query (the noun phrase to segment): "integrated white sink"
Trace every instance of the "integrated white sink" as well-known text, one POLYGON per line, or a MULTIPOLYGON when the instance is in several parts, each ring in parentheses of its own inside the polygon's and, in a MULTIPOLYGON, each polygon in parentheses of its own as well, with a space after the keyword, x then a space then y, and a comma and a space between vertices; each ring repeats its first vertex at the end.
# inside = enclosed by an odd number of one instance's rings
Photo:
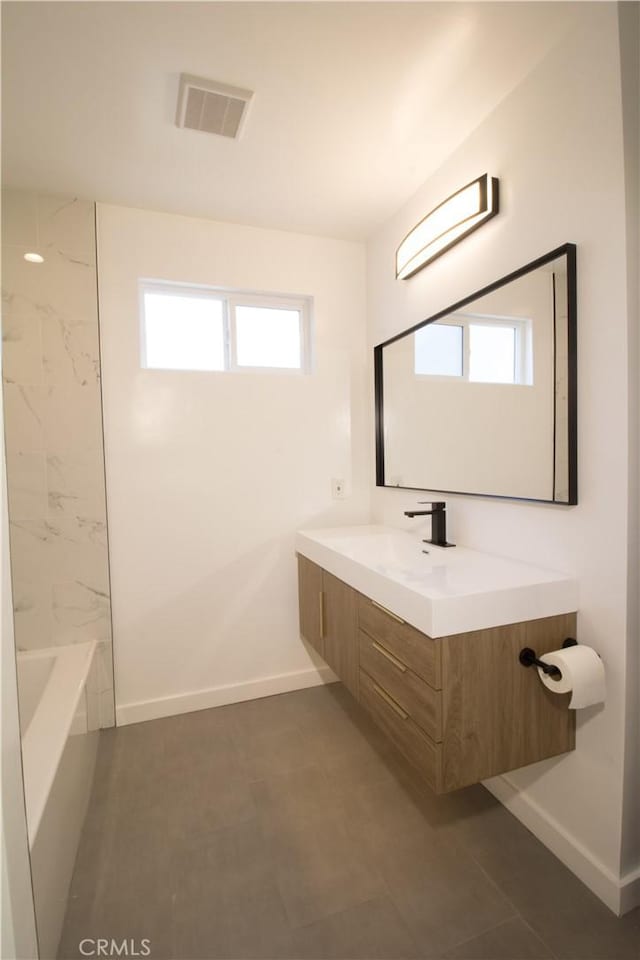
POLYGON ((443 548, 424 543, 417 536, 388 527, 371 525, 300 531, 296 537, 296 551, 357 590, 391 610, 421 631, 434 638, 576 611, 578 606, 578 587, 575 579, 563 573, 461 547, 443 548))

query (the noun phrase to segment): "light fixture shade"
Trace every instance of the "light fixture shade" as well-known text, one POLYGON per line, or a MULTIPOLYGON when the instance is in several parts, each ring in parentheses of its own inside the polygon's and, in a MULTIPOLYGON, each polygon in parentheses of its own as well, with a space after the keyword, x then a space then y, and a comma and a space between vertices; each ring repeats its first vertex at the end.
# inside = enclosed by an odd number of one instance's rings
POLYGON ((484 174, 459 190, 435 208, 411 230, 398 247, 396 254, 396 279, 404 279, 410 277, 497 213, 499 209, 499 180, 484 174))

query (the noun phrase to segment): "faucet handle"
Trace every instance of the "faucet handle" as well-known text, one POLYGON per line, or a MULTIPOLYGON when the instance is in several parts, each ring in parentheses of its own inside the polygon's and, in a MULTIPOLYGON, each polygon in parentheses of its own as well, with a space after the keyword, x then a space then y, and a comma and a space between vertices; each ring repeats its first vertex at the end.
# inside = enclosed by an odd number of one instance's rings
POLYGON ((435 510, 444 510, 446 506, 446 502, 442 501, 434 501, 436 502, 428 501, 418 501, 418 504, 429 505, 435 510))

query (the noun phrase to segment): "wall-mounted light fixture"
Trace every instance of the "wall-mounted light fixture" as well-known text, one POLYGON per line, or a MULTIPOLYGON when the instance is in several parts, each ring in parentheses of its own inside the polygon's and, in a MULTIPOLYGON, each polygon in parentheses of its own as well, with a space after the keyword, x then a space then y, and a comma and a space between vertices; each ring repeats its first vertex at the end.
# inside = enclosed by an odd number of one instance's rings
POLYGON ((499 180, 484 174, 455 193, 433 210, 411 230, 398 247, 396 254, 396 279, 406 279, 414 274, 497 213, 499 209, 499 180))

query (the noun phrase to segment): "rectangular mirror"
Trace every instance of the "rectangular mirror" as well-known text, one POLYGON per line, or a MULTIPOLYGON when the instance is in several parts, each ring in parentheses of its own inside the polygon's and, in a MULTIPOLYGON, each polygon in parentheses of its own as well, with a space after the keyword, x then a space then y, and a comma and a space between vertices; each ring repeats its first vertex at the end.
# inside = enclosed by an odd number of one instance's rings
POLYGON ((566 244, 490 285, 375 348, 376 430, 376 483, 381 486, 572 504, 577 504, 576 341, 576 253, 574 244, 566 244))

